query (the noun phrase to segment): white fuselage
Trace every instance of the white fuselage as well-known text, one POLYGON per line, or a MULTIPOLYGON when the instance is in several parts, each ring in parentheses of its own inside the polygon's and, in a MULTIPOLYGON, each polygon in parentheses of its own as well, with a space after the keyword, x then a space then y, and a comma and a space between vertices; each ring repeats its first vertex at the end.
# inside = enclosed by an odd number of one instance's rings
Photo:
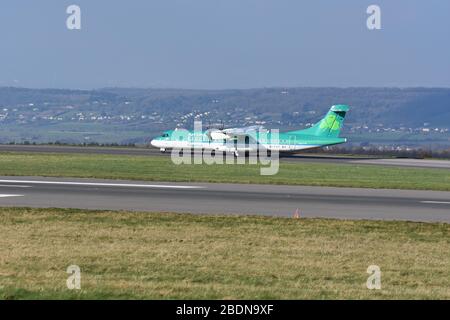
POLYGON ((262 143, 256 144, 233 143, 213 140, 208 142, 201 141, 197 142, 185 141, 176 141, 168 139, 166 140, 159 140, 155 139, 151 141, 151 145, 158 148, 162 151, 166 151, 168 149, 186 149, 213 150, 225 152, 254 152, 258 151, 258 147, 261 148, 272 151, 283 151, 290 152, 320 147, 319 145, 291 144, 266 144, 262 143))

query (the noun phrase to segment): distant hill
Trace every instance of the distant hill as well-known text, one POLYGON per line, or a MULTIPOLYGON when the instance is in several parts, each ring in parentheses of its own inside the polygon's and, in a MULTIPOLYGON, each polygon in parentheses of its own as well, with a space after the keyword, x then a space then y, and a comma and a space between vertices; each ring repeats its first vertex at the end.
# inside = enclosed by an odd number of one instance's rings
POLYGON ((324 113, 331 105, 342 103, 352 106, 351 120, 358 123, 379 122, 389 125, 420 125, 427 122, 437 126, 442 125, 450 126, 450 89, 416 88, 401 89, 393 88, 272 88, 241 90, 206 91, 196 90, 135 89, 121 89, 102 89, 101 92, 106 92, 137 99, 141 107, 152 106, 160 111, 167 107, 171 110, 187 112, 197 108, 203 111, 212 109, 228 109, 238 106, 247 111, 258 113, 281 113, 306 112, 312 110, 324 113), (215 104, 210 101, 217 100, 215 104))
POLYGON ((241 90, 199 90, 165 89, 109 88, 94 90, 31 89, 4 87, 0 89, 0 142, 18 141, 43 142, 56 139, 67 142, 82 142, 89 141, 125 143, 130 142, 142 142, 162 130, 177 126, 192 127, 194 116, 207 122, 223 121, 225 125, 231 126, 262 123, 267 127, 275 127, 282 129, 305 126, 318 120, 328 109, 331 105, 343 103, 351 106, 346 129, 349 133, 358 131, 361 127, 370 135, 377 128, 393 128, 395 132, 417 133, 424 129, 434 131, 439 130, 444 132, 442 139, 446 142, 445 128, 450 128, 450 89, 434 88, 268 88, 241 90))

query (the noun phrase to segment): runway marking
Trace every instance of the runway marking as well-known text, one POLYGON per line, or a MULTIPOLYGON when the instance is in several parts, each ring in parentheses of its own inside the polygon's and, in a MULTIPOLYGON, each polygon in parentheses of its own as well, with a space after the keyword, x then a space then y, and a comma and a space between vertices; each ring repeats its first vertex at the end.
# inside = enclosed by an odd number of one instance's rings
POLYGON ((59 181, 41 181, 35 180, 37 181, 31 180, 0 180, 0 183, 9 183, 7 182, 15 183, 36 184, 59 185, 85 186, 98 186, 121 187, 125 187, 148 188, 159 188, 182 189, 203 189, 206 187, 200 186, 196 186, 174 185, 142 184, 132 184, 110 183, 101 183, 81 182, 59 181))
POLYGON ((31 186, 23 185, 11 185, 7 184, 9 185, 0 185, 0 187, 6 187, 21 188, 31 188, 31 186))
POLYGON ((0 198, 13 197, 21 197, 25 195, 10 194, 0 194, 0 198))
POLYGON ((421 201, 421 203, 430 204, 449 204, 450 206, 450 202, 442 201, 421 201))

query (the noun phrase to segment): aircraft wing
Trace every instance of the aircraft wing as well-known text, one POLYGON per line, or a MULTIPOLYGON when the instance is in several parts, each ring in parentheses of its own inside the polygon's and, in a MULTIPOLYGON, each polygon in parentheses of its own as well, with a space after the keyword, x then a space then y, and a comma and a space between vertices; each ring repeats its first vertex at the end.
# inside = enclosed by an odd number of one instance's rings
POLYGON ((236 137, 243 137, 247 136, 251 137, 253 132, 254 133, 258 131, 258 130, 262 130, 264 128, 261 126, 248 126, 250 127, 234 128, 220 129, 212 130, 208 131, 208 135, 210 139, 217 140, 228 140, 233 139, 236 137))
POLYGON ((233 136, 247 136, 258 131, 262 130, 264 128, 261 126, 247 126, 249 127, 237 128, 232 128, 224 129, 221 131, 228 135, 233 136))

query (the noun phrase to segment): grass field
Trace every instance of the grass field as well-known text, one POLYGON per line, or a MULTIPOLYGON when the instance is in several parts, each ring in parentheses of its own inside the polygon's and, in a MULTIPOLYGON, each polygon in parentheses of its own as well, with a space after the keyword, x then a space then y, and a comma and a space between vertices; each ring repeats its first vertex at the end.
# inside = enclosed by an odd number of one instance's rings
POLYGON ((271 176, 260 176, 260 166, 254 165, 176 165, 171 162, 170 157, 160 157, 113 155, 55 154, 0 153, 0 175, 25 176, 81 177, 161 181, 208 182, 279 184, 347 187, 387 188, 402 189, 421 189, 450 191, 450 170, 444 169, 402 168, 366 165, 289 162, 281 162, 278 174, 271 176))
POLYGON ((46 298, 51 299, 125 298, 174 299, 220 299, 329 299, 450 299, 450 225, 403 222, 347 221, 316 219, 291 219, 281 218, 183 215, 177 214, 87 211, 68 209, 42 209, 0 208, 0 299, 46 298), (67 277, 66 268, 74 263, 81 268, 81 290, 68 290, 66 286, 67 277), (381 290, 368 290, 365 285, 369 275, 366 271, 369 265, 378 265, 381 269, 381 290))

